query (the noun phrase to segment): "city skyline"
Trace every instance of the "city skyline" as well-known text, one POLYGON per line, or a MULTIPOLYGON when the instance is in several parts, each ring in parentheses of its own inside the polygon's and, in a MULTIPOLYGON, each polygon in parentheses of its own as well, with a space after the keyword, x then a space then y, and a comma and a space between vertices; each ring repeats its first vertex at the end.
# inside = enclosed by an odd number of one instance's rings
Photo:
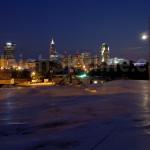
POLYGON ((149 4, 148 0, 141 1, 136 3, 127 1, 125 2, 121 2, 113 1, 113 2, 92 0, 72 1, 64 0, 60 2, 57 0, 55 2, 50 0, 50 1, 45 0, 44 2, 40 1, 37 2, 33 0, 31 1, 25 1, 21 2, 17 0, 13 0, 13 3, 9 3, 6 1, 2 0, 0 8, 1 25, 0 32, 0 48, 2 54, 4 43, 9 41, 17 44, 16 48, 17 52, 17 55, 22 54, 26 57, 32 57, 37 58, 40 53, 44 57, 48 56, 49 43, 52 37, 55 39, 57 47, 58 52, 62 53, 66 50, 70 53, 74 53, 77 51, 81 51, 88 50, 93 53, 97 53, 99 50, 102 43, 105 42, 109 44, 111 52, 111 56, 126 57, 137 58, 138 60, 139 57, 146 58, 148 50, 148 45, 146 42, 142 42, 139 37, 140 33, 148 30, 148 22, 149 12, 148 8, 149 4))

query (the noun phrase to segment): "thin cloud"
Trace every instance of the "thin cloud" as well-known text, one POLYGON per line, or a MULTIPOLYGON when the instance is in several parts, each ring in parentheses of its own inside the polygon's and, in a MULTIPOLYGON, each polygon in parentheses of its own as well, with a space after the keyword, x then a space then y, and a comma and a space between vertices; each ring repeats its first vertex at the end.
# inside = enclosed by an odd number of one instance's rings
POLYGON ((127 50, 139 50, 144 48, 142 47, 129 47, 131 48, 127 48, 127 50))

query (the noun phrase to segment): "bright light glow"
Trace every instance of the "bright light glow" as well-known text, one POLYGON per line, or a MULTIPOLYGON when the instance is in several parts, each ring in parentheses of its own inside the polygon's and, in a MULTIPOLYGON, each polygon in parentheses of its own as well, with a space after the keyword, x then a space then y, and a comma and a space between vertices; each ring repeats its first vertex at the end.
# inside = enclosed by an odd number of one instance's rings
POLYGON ((37 83, 37 80, 32 80, 31 83, 27 84, 30 86, 53 86, 57 84, 55 82, 41 83, 37 83))
POLYGON ((37 73, 33 72, 32 71, 31 76, 35 76, 36 74, 37 73))
POLYGON ((8 42, 5 44, 8 46, 12 46, 12 43, 8 42))
POLYGON ((83 69, 86 73, 88 71, 85 65, 83 65, 83 69))
POLYGON ((87 74, 83 74, 78 76, 80 78, 86 78, 87 76, 87 74))
POLYGON ((143 33, 141 36, 142 41, 143 40, 147 40, 149 38, 147 33, 143 33))
POLYGON ((118 64, 119 62, 117 58, 114 59, 114 64, 118 64))
POLYGON ((55 45, 54 39, 52 39, 51 44, 51 45, 55 45))
POLYGON ((7 42, 6 45, 7 48, 11 48, 13 44, 11 42, 7 42))
POLYGON ((142 38, 143 40, 147 40, 148 38, 148 36, 147 35, 143 35, 142 38))
POLYGON ((92 83, 97 84, 98 84, 98 81, 96 80, 92 83))
POLYGON ((20 66, 18 66, 18 70, 22 70, 22 67, 20 66))
POLYGON ((13 69, 17 68, 17 66, 13 65, 13 69))
POLYGON ((30 82, 35 83, 38 81, 35 79, 34 79, 30 82))

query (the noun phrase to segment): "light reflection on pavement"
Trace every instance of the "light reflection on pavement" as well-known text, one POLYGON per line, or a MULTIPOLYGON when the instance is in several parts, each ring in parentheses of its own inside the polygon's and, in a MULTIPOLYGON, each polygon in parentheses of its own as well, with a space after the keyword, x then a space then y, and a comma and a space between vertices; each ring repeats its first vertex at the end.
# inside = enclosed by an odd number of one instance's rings
MULTIPOLYGON (((2 146, 2 150, 12 147, 15 149, 19 147, 23 150, 22 145, 27 145, 23 147, 26 150, 30 147, 32 149, 48 149, 50 148, 58 150, 62 147, 57 147, 46 140, 54 140, 54 138, 61 140, 65 137, 68 139, 73 139, 75 146, 67 149, 86 149, 95 145, 96 145, 95 149, 111 150, 109 146, 113 147, 117 147, 114 140, 121 140, 120 143, 125 144, 129 143, 129 139, 134 142, 131 144, 135 150, 141 148, 133 146, 138 142, 142 144, 145 142, 150 143, 149 138, 144 139, 150 134, 150 81, 116 81, 104 84, 104 86, 92 87, 91 86, 85 87, 55 87, 33 88, 0 89, 0 141, 4 141, 0 145, 2 146), (108 136, 101 144, 97 144, 96 141, 87 142, 92 135, 95 139, 107 136, 113 130, 113 136, 117 134, 119 138, 108 136), (37 143, 41 143, 46 146, 38 148, 37 143), (83 131, 88 129, 94 132, 84 133, 83 131), (83 144, 80 142, 83 141, 79 137, 85 138, 83 144), (144 142, 140 139, 143 135, 144 142), (106 143, 110 139, 110 145, 106 143), (92 126, 98 126, 96 132, 96 128, 92 126), (19 144, 16 140, 20 140, 19 144), (123 134, 119 134, 120 131, 123 134), (81 132, 83 132, 81 136, 81 132), (95 91, 97 92, 90 92, 95 91)), ((130 144, 128 148, 130 149, 130 144)))

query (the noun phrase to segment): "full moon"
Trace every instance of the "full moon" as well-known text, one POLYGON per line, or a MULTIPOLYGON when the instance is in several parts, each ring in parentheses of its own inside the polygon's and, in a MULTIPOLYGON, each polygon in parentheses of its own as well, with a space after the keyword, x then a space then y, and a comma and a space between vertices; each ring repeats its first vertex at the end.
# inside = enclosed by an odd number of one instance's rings
POLYGON ((143 34, 141 38, 143 39, 141 40, 147 40, 148 39, 148 35, 147 34, 143 34))

